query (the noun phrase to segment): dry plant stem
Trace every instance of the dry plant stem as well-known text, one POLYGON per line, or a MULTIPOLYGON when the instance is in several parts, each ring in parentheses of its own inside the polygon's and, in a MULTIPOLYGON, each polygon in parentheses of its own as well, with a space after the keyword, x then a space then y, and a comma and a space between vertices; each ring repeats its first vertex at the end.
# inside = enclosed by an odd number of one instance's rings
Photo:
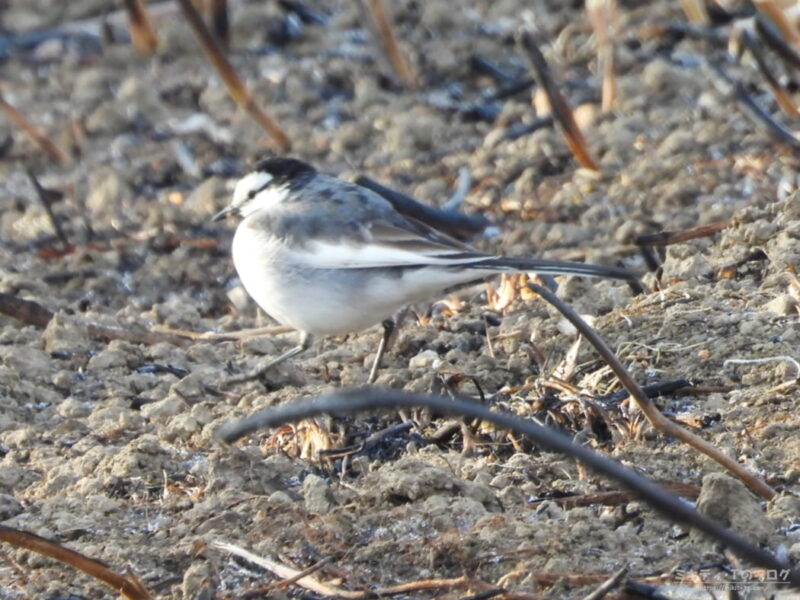
POLYGON ((760 39, 766 43, 780 58, 790 66, 796 69, 800 68, 800 53, 794 48, 787 44, 785 40, 781 37, 779 30, 767 19, 761 15, 757 15, 755 19, 755 29, 758 34, 760 39))
POLYGON ((602 74, 602 81, 601 108, 603 112, 611 111, 617 95, 616 81, 614 71, 614 52, 613 37, 616 31, 617 19, 617 9, 615 0, 587 0, 586 7, 596 40, 598 65, 598 69, 602 74))
MULTIPOLYGON (((514 572, 507 574, 505 584, 512 578, 527 577, 538 586, 549 587, 561 582, 571 586, 583 586, 600 584, 608 580, 609 575, 606 573, 589 573, 577 574, 570 572, 531 572, 527 570, 522 570, 514 572)), ((661 575, 659 576, 649 576, 637 578, 637 581, 653 584, 665 583, 671 581, 671 577, 667 575, 661 575)))
POLYGON ((740 106, 748 117, 757 125, 761 127, 778 140, 790 146, 796 150, 800 150, 800 140, 790 131, 773 119, 771 115, 760 106, 756 102, 740 82, 735 82, 734 95, 740 106))
POLYGON ((153 27, 145 6, 140 0, 125 0, 124 3, 129 19, 129 27, 132 43, 139 53, 144 56, 151 56, 158 46, 158 39, 153 27))
POLYGON ((753 490, 765 499, 770 500, 777 494, 768 484, 735 461, 721 452, 711 444, 664 417, 657 408, 627 371, 616 356, 599 336, 572 308, 567 305, 550 290, 534 283, 527 283, 530 288, 559 310, 596 349, 622 383, 654 428, 663 434, 677 438, 714 460, 738 477, 753 490))
POLYGON ((728 359, 723 362, 723 368, 725 368, 732 364, 762 364, 770 362, 779 361, 791 364, 795 371, 794 382, 800 380, 800 363, 791 356, 783 355, 753 359, 728 359))
POLYGON ((178 346, 184 346, 191 343, 190 339, 153 331, 130 331, 118 328, 104 326, 93 323, 86 323, 85 326, 88 334, 93 338, 105 340, 112 340, 116 339, 138 344, 148 345, 152 345, 165 342, 178 346))
POLYGON ((583 600, 600 600, 613 589, 618 586, 627 574, 628 571, 627 567, 623 567, 615 573, 595 590, 583 598, 583 600))
POLYGON ((675 232, 669 231, 660 232, 653 234, 640 235, 635 240, 636 245, 641 246, 665 246, 680 243, 699 238, 711 236, 731 226, 731 221, 721 221, 684 230, 675 232))
POLYGON ((290 149, 291 145, 289 138, 279 125, 257 104, 241 79, 225 56, 219 44, 209 31, 191 0, 178 0, 189 24, 195 33, 203 51, 218 73, 234 102, 261 126, 275 141, 283 152, 290 149))
POLYGON ((800 140, 789 130, 774 120, 770 114, 755 101, 741 82, 731 79, 722 69, 719 65, 712 65, 710 72, 716 76, 714 82, 721 94, 734 99, 747 117, 758 127, 762 129, 779 141, 788 145, 794 150, 800 150, 800 140))
POLYGON ((417 79, 410 67, 399 47, 390 21, 386 13, 382 0, 355 0, 366 23, 376 42, 382 49, 385 57, 398 77, 408 86, 413 89, 417 86, 417 79))
POLYGON ((705 0, 680 0, 680 4, 683 11, 689 21, 695 24, 706 26, 711 22, 705 5, 705 0))
POLYGON ((614 62, 614 50, 613 45, 609 44, 599 51, 598 56, 602 68, 603 75, 602 84, 601 107, 603 112, 609 112, 613 109, 617 95, 617 91, 614 62))
POLYGON ((295 576, 264 586, 251 589, 242 593, 241 597, 245 599, 261 597, 276 589, 284 589, 289 586, 294 584, 301 579, 310 575, 332 562, 332 557, 326 557, 305 570, 298 572, 295 576))
MULTIPOLYGON (((609 491, 592 493, 576 496, 561 497, 531 502, 527 505, 532 508, 544 502, 551 502, 566 508, 589 506, 596 504, 608 506, 615 506, 631 502, 635 497, 634 493, 623 491, 609 491)), ((679 496, 690 499, 695 499, 699 496, 701 489, 698 485, 675 482, 659 482, 660 486, 679 496)))
MULTIPOLYGON (((183 336, 153 331, 131 331, 90 323, 82 323, 90 337, 108 340, 117 339, 140 344, 150 345, 165 342, 180 346, 190 343, 191 339, 183 336)), ((0 313, 14 318, 26 324, 42 329, 46 328, 53 316, 53 312, 36 302, 22 299, 12 294, 0 293, 0 313)))
POLYGON ((32 325, 38 328, 42 329, 46 328, 53 316, 53 313, 36 302, 19 298, 15 295, 6 293, 0 293, 0 313, 14 318, 28 325, 32 325))
POLYGON ((789 93, 783 86, 778 79, 773 73, 768 64, 761 47, 747 30, 743 30, 740 35, 743 45, 748 48, 756 61, 757 67, 772 89, 778 104, 782 111, 789 116, 797 116, 798 109, 794 101, 789 93))
POLYGON ((102 582, 130 600, 150 600, 151 596, 139 581, 124 577, 112 571, 101 562, 64 547, 57 543, 28 532, 21 531, 0 525, 0 540, 11 545, 33 551, 41 555, 49 557, 83 572, 102 582))
POLYGON ((317 455, 330 459, 337 459, 359 453, 369 449, 377 444, 385 438, 391 436, 399 435, 411 430, 414 426, 413 421, 404 421, 402 423, 390 426, 383 429, 372 434, 359 444, 353 445, 346 447, 333 448, 326 450, 319 450, 317 455))
MULTIPOLYGON (((238 546, 224 542, 215 542, 211 545, 216 548, 236 555, 262 567, 263 568, 284 579, 294 578, 302 572, 266 557, 256 555, 238 546)), ((309 576, 305 576, 296 580, 294 584, 324 596, 342 598, 353 600, 359 600, 366 597, 363 592, 354 592, 323 583, 309 576)))
POLYGON ((773 0, 754 0, 753 3, 758 11, 767 16, 778 29, 783 37, 788 41, 790 45, 796 48, 800 45, 800 35, 797 29, 790 21, 787 17, 782 6, 773 0))
POLYGON ((226 49, 230 41, 230 24, 228 12, 228 5, 227 0, 208 0, 208 6, 209 16, 213 32, 215 36, 226 49))
POLYGON ((455 212, 460 208, 469 192, 472 185, 472 178, 469 169, 465 167, 461 167, 458 171, 458 177, 454 191, 450 198, 442 205, 443 210, 455 212))
POLYGON ((194 340, 213 341, 239 341, 265 335, 275 335, 293 332, 295 330, 289 327, 281 326, 269 326, 227 333, 209 332, 202 332, 180 329, 156 327, 151 331, 194 340))
POLYGON ((503 595, 504 598, 508 599, 508 594, 507 596, 506 591, 501 588, 495 588, 497 589, 492 589, 465 597, 460 598, 457 600, 486 600, 498 596, 503 595))
POLYGON ((48 191, 43 188, 34 173, 30 170, 26 170, 29 179, 37 194, 37 197, 45 210, 56 234, 64 247, 67 248, 70 246, 69 241, 52 209, 51 201, 48 197, 48 191))
POLYGON ((436 589, 451 589, 463 587, 470 584, 470 580, 465 576, 448 579, 431 579, 415 581, 376 589, 375 592, 376 596, 402 594, 417 591, 436 589))
POLYGON ((547 63, 532 33, 528 31, 523 31, 518 38, 519 43, 524 51, 534 75, 539 84, 546 93, 550 106, 557 120, 563 129, 566 142, 578 163, 584 168, 599 172, 599 166, 590 153, 585 139, 575 120, 573 112, 566 100, 554 82, 547 63))
POLYGON ((36 127, 18 110, 6 101, 2 95, 0 95, 0 109, 12 123, 30 137, 39 147, 43 151, 52 159, 58 163, 65 164, 69 162, 69 158, 58 146, 36 127))
POLYGON ((407 408, 423 406, 444 414, 458 414, 487 421, 525 436, 545 448, 578 459, 590 468, 621 483, 671 520, 695 528, 727 546, 747 560, 767 568, 789 571, 787 581, 800 588, 800 571, 791 570, 791 566, 774 555, 759 548, 713 520, 701 514, 690 505, 644 477, 602 454, 572 442, 569 438, 558 432, 505 412, 496 412, 486 405, 470 400, 410 393, 398 390, 363 388, 343 391, 307 400, 298 400, 260 411, 244 419, 224 425, 216 432, 218 439, 229 443, 259 429, 278 426, 323 414, 339 415, 383 408, 407 408))

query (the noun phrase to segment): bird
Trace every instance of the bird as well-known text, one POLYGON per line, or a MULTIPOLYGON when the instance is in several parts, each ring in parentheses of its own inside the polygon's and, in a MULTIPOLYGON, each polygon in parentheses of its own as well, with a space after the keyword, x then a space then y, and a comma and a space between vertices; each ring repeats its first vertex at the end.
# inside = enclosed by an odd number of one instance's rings
POLYGON ((626 269, 574 262, 495 256, 480 251, 398 208, 383 196, 367 188, 322 173, 304 161, 288 157, 270 157, 260 161, 236 183, 230 204, 212 217, 213 222, 232 216, 241 217, 232 241, 233 264, 246 291, 270 317, 300 333, 300 343, 248 376, 234 378, 236 382, 257 378, 275 366, 307 350, 316 337, 356 333, 382 323, 385 331, 368 379, 372 382, 394 327, 393 315, 405 306, 435 297, 437 293, 500 273, 534 272, 546 275, 574 275, 635 281, 637 277, 626 269))

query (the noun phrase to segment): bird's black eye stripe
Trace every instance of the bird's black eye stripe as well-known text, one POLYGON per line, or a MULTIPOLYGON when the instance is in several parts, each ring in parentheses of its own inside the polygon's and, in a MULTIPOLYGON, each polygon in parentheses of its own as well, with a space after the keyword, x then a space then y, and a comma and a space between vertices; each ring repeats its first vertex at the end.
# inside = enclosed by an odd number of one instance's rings
POLYGON ((267 182, 267 183, 256 189, 252 189, 248 192, 247 196, 248 200, 249 200, 253 199, 256 195, 268 187, 273 183, 273 179, 267 182))

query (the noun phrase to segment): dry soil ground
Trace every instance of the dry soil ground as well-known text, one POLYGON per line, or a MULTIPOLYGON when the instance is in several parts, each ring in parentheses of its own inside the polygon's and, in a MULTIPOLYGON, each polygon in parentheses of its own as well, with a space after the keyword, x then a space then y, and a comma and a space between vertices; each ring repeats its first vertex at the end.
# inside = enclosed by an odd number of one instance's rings
MULTIPOLYGON (((294 345, 293 333, 231 341, 136 343, 88 336, 82 322, 135 330, 166 328, 228 333, 270 324, 252 305, 241 305, 229 252, 233 223, 208 224, 208 217, 227 203, 234 180, 252 161, 274 151, 259 129, 235 108, 182 20, 166 14, 156 21, 161 45, 155 57, 142 59, 125 40, 100 44, 95 36, 52 38, 39 44, 5 46, 1 66, 3 96, 61 144, 80 149, 70 165, 54 166, 26 136, 0 119, 0 291, 38 302, 57 314, 44 331, 0 316, 0 521, 53 539, 136 575, 157 598, 200 598, 202 585, 229 599, 276 579, 265 571, 212 546, 224 541, 302 569, 330 556, 317 578, 353 590, 459 576, 543 597, 579 597, 622 565, 635 577, 664 576, 673 583, 729 577, 720 566, 733 564, 712 545, 681 530, 636 501, 568 508, 557 503, 557 496, 618 489, 614 483, 583 473, 574 462, 471 422, 431 441, 446 420, 420 412, 412 415, 419 426, 349 459, 319 459, 319 447, 341 447, 404 418, 395 413, 327 420, 252 436, 235 447, 221 447, 212 436, 220 425, 255 409, 364 382, 379 330, 328 340, 260 380, 223 390, 222 381, 294 345), (71 246, 65 252, 24 171, 28 168, 65 197, 52 206, 71 246)), ((648 274, 646 295, 634 297, 623 283, 561 279, 558 293, 593 322, 643 385, 686 378, 696 387, 658 400, 664 410, 767 479, 782 495, 768 505, 724 480, 707 485, 714 507, 735 507, 734 525, 752 539, 800 561, 800 417, 797 286, 793 273, 800 260, 800 203, 797 155, 753 125, 715 82, 712 65, 723 65, 776 117, 777 105, 753 64, 731 65, 724 44, 665 33, 659 27, 686 22, 675 2, 622 2, 616 49, 619 97, 613 111, 589 119, 585 133, 603 171, 597 176, 578 169, 558 131, 550 127, 515 137, 516 128, 537 118, 528 91, 493 103, 498 113, 490 121, 446 107, 478 102, 502 85, 472 66, 474 56, 494 61, 512 78, 526 77, 525 62, 512 40, 519 26, 534 23, 543 34, 545 54, 572 105, 597 103, 599 86, 593 37, 581 2, 404 0, 388 3, 422 83, 416 92, 389 86, 352 1, 310 3, 328 22, 304 25, 296 36, 277 2, 233 2, 231 60, 294 141, 293 154, 334 175, 363 173, 435 205, 447 200, 463 167, 473 181, 462 209, 490 217, 503 233, 475 243, 492 251, 626 265, 646 271, 633 241, 637 235, 730 220, 730 227, 712 236, 667 247, 660 284, 648 274)), ((454 388, 562 429, 656 479, 697 485, 721 468, 689 449, 652 432, 628 403, 607 397, 620 387, 587 345, 579 346, 556 312, 537 299, 505 292, 495 299, 482 287, 434 308, 431 318, 407 321, 377 384, 423 392, 454 388)), ((0 598, 112 598, 115 593, 49 559, 5 545, 0 552, 0 598)), ((9 1, 2 12, 5 40, 84 19, 94 32, 107 2, 9 1)), ((472 592, 464 586, 455 590, 412 591, 396 597, 459 598, 472 592)), ((268 597, 316 597, 295 586, 268 597)))

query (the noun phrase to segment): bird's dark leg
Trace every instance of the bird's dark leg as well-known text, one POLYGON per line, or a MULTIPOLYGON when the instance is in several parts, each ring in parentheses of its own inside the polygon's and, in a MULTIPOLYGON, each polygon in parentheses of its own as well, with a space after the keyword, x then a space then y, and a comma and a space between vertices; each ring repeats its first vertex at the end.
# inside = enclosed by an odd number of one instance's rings
POLYGON ((230 378, 225 383, 229 385, 250 381, 261 378, 267 372, 274 367, 287 360, 302 353, 310 347, 313 341, 313 337, 307 333, 301 333, 300 344, 296 346, 260 367, 251 373, 230 378))
POLYGON ((388 347, 393 334, 396 329, 396 324, 394 319, 387 319, 382 321, 383 335, 378 347, 377 353, 372 365, 367 382, 369 384, 373 384, 377 376, 377 372, 380 366, 380 363, 388 347))
POLYGON ((406 306, 398 311, 391 319, 387 319, 382 322, 383 330, 383 336, 378 348, 376 356, 370 371, 369 377, 367 383, 370 384, 376 379, 381 360, 394 343, 400 328, 406 318, 410 312, 411 306, 406 306))

